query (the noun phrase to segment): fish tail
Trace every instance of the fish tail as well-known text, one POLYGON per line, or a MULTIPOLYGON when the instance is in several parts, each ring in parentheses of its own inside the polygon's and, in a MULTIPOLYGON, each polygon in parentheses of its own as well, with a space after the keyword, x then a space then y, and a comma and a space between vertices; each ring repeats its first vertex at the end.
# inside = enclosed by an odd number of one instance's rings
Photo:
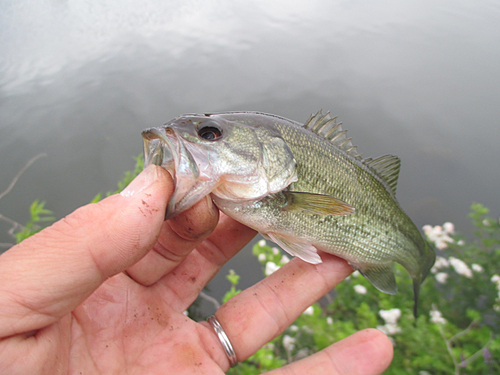
POLYGON ((427 276, 435 262, 436 258, 436 252, 434 248, 427 242, 426 241, 425 251, 426 249, 426 254, 424 263, 422 267, 423 273, 422 271, 422 275, 421 282, 425 281, 424 280, 427 276))
POLYGON ((420 278, 417 278, 413 279, 414 301, 413 313, 416 321, 418 314, 418 309, 419 295, 421 282, 420 278))
POLYGON ((417 318, 418 310, 419 295, 421 283, 425 280, 435 262, 436 256, 435 250, 431 246, 427 241, 425 247, 425 257, 422 264, 421 271, 419 275, 413 278, 414 302, 414 306, 413 311, 415 319, 417 318))

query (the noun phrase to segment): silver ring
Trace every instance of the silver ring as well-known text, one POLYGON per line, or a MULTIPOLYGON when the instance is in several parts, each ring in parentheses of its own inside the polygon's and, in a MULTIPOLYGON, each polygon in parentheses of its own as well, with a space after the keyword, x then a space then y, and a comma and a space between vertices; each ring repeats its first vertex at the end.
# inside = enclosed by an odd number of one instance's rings
POLYGON ((213 315, 206 319, 212 326, 218 338, 222 345, 229 360, 231 367, 235 367, 238 362, 235 352, 231 343, 221 325, 217 319, 214 315, 213 315))

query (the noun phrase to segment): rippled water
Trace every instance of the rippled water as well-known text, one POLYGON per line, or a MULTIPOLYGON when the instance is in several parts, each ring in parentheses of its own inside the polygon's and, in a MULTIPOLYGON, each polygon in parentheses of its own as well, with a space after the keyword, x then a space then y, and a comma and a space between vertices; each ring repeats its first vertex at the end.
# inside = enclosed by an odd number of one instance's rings
MULTIPOLYGON (((472 201, 483 202, 497 216, 500 211, 498 195, 499 178, 500 60, 500 7, 498 1, 381 1, 377 2, 312 0, 308 1, 168 1, 152 0, 91 3, 83 0, 69 1, 56 0, 40 2, 0 2, 0 193, 28 160, 42 151, 48 154, 23 175, 13 191, 0 201, 0 214, 25 223, 29 204, 38 197, 59 217, 88 202, 99 191, 112 190, 124 170, 134 167, 132 157, 141 152, 140 129, 159 125, 184 112, 210 112, 232 110, 253 110, 275 113, 301 122, 320 108, 337 114, 365 157, 393 153, 403 160, 397 194, 401 204, 418 226, 453 221, 461 232, 471 232, 466 216, 472 201)), ((0 222, 0 242, 9 242, 8 226, 0 222)), ((240 264, 253 261, 248 253, 237 259, 240 264)))

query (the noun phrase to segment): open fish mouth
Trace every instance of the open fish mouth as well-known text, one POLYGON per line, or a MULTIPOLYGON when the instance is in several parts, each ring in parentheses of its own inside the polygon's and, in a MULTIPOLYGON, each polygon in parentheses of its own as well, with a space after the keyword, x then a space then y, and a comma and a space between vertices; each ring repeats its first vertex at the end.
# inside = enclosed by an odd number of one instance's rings
POLYGON ((143 131, 142 133, 144 145, 144 167, 146 167, 153 164, 164 168, 171 174, 174 179, 175 176, 175 165, 174 156, 171 147, 171 141, 169 141, 166 132, 156 128, 151 128, 143 131))
POLYGON ((207 162, 207 157, 204 153, 183 140, 174 130, 168 127, 161 127, 159 128, 150 128, 143 131, 145 168, 151 165, 161 166, 169 172, 174 180, 175 190, 168 204, 166 215, 166 220, 191 207, 206 195, 211 192, 217 181, 211 178, 210 166, 207 162))

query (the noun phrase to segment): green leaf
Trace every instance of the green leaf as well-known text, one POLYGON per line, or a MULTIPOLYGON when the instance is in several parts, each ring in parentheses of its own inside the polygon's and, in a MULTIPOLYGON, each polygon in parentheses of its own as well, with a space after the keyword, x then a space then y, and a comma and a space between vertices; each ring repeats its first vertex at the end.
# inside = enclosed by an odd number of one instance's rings
POLYGON ((41 224, 54 221, 54 217, 52 215, 52 211, 45 208, 45 202, 40 202, 36 199, 30 206, 30 220, 26 224, 23 229, 15 233, 17 243, 18 243, 40 231, 45 225, 41 224))

